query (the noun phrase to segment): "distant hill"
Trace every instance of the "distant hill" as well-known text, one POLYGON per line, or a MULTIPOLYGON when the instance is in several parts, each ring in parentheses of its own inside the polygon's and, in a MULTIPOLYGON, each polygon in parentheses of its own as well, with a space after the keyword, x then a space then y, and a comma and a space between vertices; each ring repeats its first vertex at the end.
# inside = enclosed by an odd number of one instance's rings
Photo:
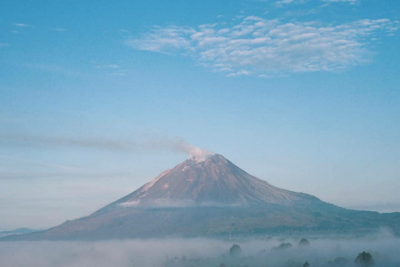
POLYGON ((189 159, 173 168, 162 173, 152 181, 130 194, 110 204, 86 217, 70 221, 45 231, 7 237, 3 240, 89 240, 135 238, 164 237, 216 237, 284 234, 290 233, 339 234, 360 234, 372 232, 384 227, 396 233, 400 233, 400 213, 382 214, 375 212, 349 210, 324 202, 317 198, 307 194, 294 192, 276 187, 247 173, 220 155, 213 155, 205 159, 189 159))
POLYGON ((8 231, 0 231, 0 238, 3 237, 11 235, 25 234, 30 233, 41 231, 42 230, 37 230, 26 228, 19 228, 14 230, 8 231))

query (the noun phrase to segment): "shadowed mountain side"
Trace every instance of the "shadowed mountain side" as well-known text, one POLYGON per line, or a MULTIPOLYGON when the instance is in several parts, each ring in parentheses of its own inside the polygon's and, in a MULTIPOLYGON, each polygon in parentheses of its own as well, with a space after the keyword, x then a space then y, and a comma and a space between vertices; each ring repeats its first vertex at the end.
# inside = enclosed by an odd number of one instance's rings
POLYGON ((45 231, 25 235, 9 236, 4 240, 87 240, 162 237, 227 237, 231 234, 237 236, 266 234, 271 235, 291 232, 324 234, 329 233, 352 234, 372 232, 384 227, 388 228, 396 233, 400 233, 400 213, 384 214, 373 212, 348 210, 326 203, 311 195, 293 192, 275 187, 264 181, 250 175, 220 155, 214 155, 204 160, 189 159, 170 170, 164 172, 155 179, 132 193, 101 209, 89 216, 68 222, 45 231))

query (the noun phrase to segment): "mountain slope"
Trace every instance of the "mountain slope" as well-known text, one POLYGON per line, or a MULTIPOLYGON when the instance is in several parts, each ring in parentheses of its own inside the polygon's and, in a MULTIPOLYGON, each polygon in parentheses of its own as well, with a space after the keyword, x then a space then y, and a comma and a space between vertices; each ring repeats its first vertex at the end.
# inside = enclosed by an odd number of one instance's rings
POLYGON ((385 214, 348 210, 324 202, 313 196, 277 188, 264 181, 250 175, 220 155, 214 155, 204 160, 190 159, 162 173, 154 180, 128 195, 86 217, 71 221, 42 232, 9 237, 8 240, 70 239, 146 238, 151 237, 182 236, 186 237, 199 236, 216 236, 266 234, 293 232, 334 233, 363 233, 386 227, 398 232, 400 217, 399 213, 385 214))
POLYGON ((220 155, 215 155, 203 161, 187 160, 173 168, 162 173, 155 179, 132 193, 112 204, 133 207, 134 206, 185 206, 202 205, 215 206, 260 204, 264 203, 286 205, 304 198, 306 195, 293 192, 275 187, 264 181, 250 175, 220 155))

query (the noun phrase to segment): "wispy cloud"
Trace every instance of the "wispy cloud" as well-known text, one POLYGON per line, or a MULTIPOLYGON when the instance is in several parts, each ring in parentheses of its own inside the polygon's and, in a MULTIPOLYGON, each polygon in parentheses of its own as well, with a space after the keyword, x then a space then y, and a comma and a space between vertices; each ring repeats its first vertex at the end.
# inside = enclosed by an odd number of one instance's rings
POLYGON ((83 171, 83 169, 78 168, 70 166, 65 165, 57 164, 46 162, 34 160, 13 157, 0 155, 0 159, 4 160, 8 160, 15 161, 23 163, 29 163, 37 165, 42 165, 40 166, 55 168, 60 170, 73 171, 83 171))
POLYGON ((10 45, 6 43, 0 43, 0 48, 6 47, 10 45))
POLYGON ((320 1, 333 3, 338 2, 346 2, 352 4, 354 4, 358 1, 356 0, 322 0, 320 1))
POLYGON ((122 70, 117 70, 109 73, 106 75, 113 76, 126 77, 127 75, 127 70, 120 69, 122 70))
POLYGON ((103 67, 110 68, 114 68, 112 69, 119 68, 120 68, 120 66, 116 64, 108 64, 110 65, 106 65, 103 67))
MULTIPOLYGON (((275 3, 277 7, 283 7, 289 4, 303 4, 307 2, 310 2, 310 0, 279 0, 275 2, 275 3)), ((331 3, 340 3, 338 2, 353 4, 354 4, 361 0, 316 0, 320 2, 331 3)))
POLYGON ((13 25, 17 27, 25 28, 30 27, 32 26, 24 23, 14 23, 13 25))
POLYGON ((104 71, 106 75, 111 76, 118 76, 123 77, 127 76, 128 69, 124 68, 122 65, 116 64, 112 63, 114 64, 96 64, 95 63, 94 68, 104 71))
MULTIPOLYGON (((280 7, 285 5, 288 4, 295 2, 299 2, 301 1, 289 0, 280 0, 276 2, 276 6, 280 7)), ((303 0, 302 2, 304 2, 303 0)))
POLYGON ((242 71, 232 72, 227 75, 228 77, 241 76, 250 75, 251 73, 251 72, 244 70, 240 70, 242 71))
POLYGON ((35 69, 41 71, 68 76, 73 76, 80 77, 85 76, 85 73, 83 72, 70 69, 68 69, 60 65, 51 64, 43 63, 45 64, 39 63, 41 64, 35 63, 25 63, 21 66, 31 69, 35 69))
POLYGON ((57 136, 39 135, 24 133, 13 133, 11 134, 0 134, 0 146, 19 146, 26 147, 24 146, 45 147, 74 147, 89 148, 120 151, 129 150, 133 148, 132 144, 122 140, 101 139, 91 138, 86 138, 66 136, 57 136))
POLYGON ((96 65, 96 68, 116 69, 121 68, 121 66, 116 64, 107 64, 105 65, 96 65))
POLYGON ((50 31, 62 32, 66 31, 66 29, 60 28, 53 28, 49 30, 52 30, 50 31))
POLYGON ((223 23, 201 25, 195 28, 174 26, 162 27, 155 27, 152 31, 137 38, 127 39, 126 44, 136 49, 161 53, 189 55, 202 64, 211 68, 216 72, 225 72, 228 76, 249 75, 265 75, 295 72, 326 71, 335 71, 368 62, 371 58, 372 42, 382 36, 393 34, 397 29, 399 23, 384 19, 371 20, 367 19, 355 21, 351 23, 332 25, 323 25, 317 21, 284 23, 278 20, 268 20, 254 16, 247 16, 239 24, 228 27, 223 23))
POLYGON ((159 27, 155 27, 151 33, 146 34, 140 39, 131 39, 126 41, 127 44, 136 48, 140 50, 145 50, 157 52, 167 52, 168 50, 177 49, 192 50, 192 45, 189 36, 196 33, 196 31, 189 27, 181 27, 171 26, 166 28, 159 27))

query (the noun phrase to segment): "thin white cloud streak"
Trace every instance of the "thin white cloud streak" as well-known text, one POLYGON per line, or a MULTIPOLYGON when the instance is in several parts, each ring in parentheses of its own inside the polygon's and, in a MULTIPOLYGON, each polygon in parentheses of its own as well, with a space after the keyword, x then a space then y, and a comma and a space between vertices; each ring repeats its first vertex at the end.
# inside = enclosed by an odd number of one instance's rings
POLYGON ((120 140, 111 140, 105 139, 87 138, 73 137, 61 136, 57 136, 37 135, 24 133, 22 134, 0 134, 0 145, 5 146, 22 146, 45 147, 71 147, 92 148, 106 150, 111 150, 118 151, 129 150, 130 146, 127 142, 120 140))
POLYGON ((201 161, 214 154, 206 149, 202 149, 191 144, 181 138, 165 137, 157 137, 147 138, 146 140, 136 141, 128 139, 110 139, 106 138, 84 137, 38 135, 25 133, 15 134, 4 134, 4 133, 0 135, 0 146, 25 147, 41 147, 50 148, 69 147, 94 149, 118 152, 128 152, 148 150, 166 150, 174 152, 188 154, 194 160, 201 161))
POLYGON ((24 23, 14 23, 14 26, 24 28, 30 27, 32 26, 24 23))
POLYGON ((352 4, 354 4, 358 1, 356 0, 321 0, 324 2, 336 3, 339 2, 346 2, 352 4))
POLYGON ((49 30, 59 32, 65 32, 66 30, 67 29, 59 28, 53 28, 49 30))
MULTIPOLYGON (((311 0, 280 0, 275 3, 277 7, 283 7, 288 5, 289 4, 303 4, 310 1, 311 0)), ((328 3, 337 3, 341 2, 344 3, 348 3, 352 5, 357 3, 360 0, 319 0, 317 1, 328 3)))
POLYGON ((120 66, 115 64, 109 64, 111 65, 106 65, 103 67, 110 68, 120 68, 120 66))
POLYGON ((24 63, 26 64, 22 64, 22 66, 27 68, 39 70, 39 71, 50 72, 56 74, 64 75, 68 76, 83 77, 87 74, 81 71, 72 70, 65 68, 61 66, 49 64, 44 64, 28 63, 24 63))
POLYGON ((210 68, 215 72, 225 73, 229 76, 248 75, 275 75, 285 73, 323 71, 335 71, 366 63, 371 60, 373 42, 380 37, 393 34, 399 26, 398 20, 393 22, 388 19, 360 20, 350 23, 334 25, 322 25, 317 21, 305 22, 283 23, 278 20, 267 20, 254 16, 250 16, 243 19, 239 24, 228 27, 223 23, 201 25, 196 28, 172 26, 164 27, 156 27, 150 32, 139 37, 126 40, 126 44, 136 49, 161 53, 187 55, 191 56, 201 64, 210 68))
POLYGON ((277 1, 276 4, 277 7, 281 7, 294 2, 294 0, 279 0, 281 1, 277 1))
POLYGON ((106 73, 106 75, 112 76, 116 76, 125 77, 129 71, 129 70, 118 64, 113 63, 111 64, 99 64, 94 66, 94 68, 105 71, 106 73))
POLYGON ((132 46, 140 50, 145 50, 159 52, 165 52, 170 49, 180 49, 191 50, 191 43, 187 36, 196 33, 196 31, 189 27, 178 27, 172 26, 167 28, 155 27, 152 32, 145 35, 143 39, 131 39, 127 41, 127 44, 132 46))
POLYGON ((82 169, 70 166, 63 165, 40 161, 13 157, 0 155, 0 159, 7 160, 15 161, 25 163, 29 163, 37 165, 41 165, 41 166, 54 168, 65 171, 86 171, 82 169))
POLYGON ((104 65, 97 65, 96 68, 103 68, 116 69, 121 68, 121 66, 116 64, 108 64, 104 65))

